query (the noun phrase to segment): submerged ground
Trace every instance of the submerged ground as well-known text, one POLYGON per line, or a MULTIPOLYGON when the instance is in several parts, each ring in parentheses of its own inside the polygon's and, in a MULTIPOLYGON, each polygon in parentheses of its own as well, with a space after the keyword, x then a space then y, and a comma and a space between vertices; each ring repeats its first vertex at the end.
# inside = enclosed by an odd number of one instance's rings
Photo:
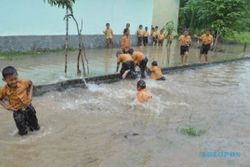
MULTIPOLYGON (((33 54, 20 54, 20 53, 15 56, 15 54, 11 55, 7 57, 0 57, 0 69, 7 65, 11 65, 16 66, 19 72, 19 76, 23 78, 28 78, 32 79, 35 84, 46 84, 69 79, 77 78, 76 71, 76 60, 77 52, 71 51, 68 58, 68 72, 66 76, 64 73, 64 51, 59 51, 57 52, 44 52, 33 54)), ((94 76, 114 73, 116 68, 116 59, 115 54, 118 49, 116 48, 114 49, 88 49, 86 52, 89 62, 90 76, 94 76)), ((157 60, 159 65, 162 67, 169 67, 176 66, 180 65, 180 55, 179 46, 175 40, 170 48, 165 47, 151 47, 153 46, 141 47, 135 48, 135 50, 139 50, 143 52, 149 59, 149 66, 153 60, 157 60)), ((242 53, 243 49, 243 45, 223 45, 218 45, 218 52, 209 52, 209 61, 211 62, 215 61, 228 60, 246 56, 250 56, 250 46, 247 47, 247 53, 245 54, 242 53)), ((189 64, 199 63, 199 50, 196 43, 194 43, 190 50, 189 57, 189 64)), ((2 85, 2 80, 0 80, 0 85, 2 85)))
POLYGON ((64 92, 51 92, 33 99, 33 103, 37 110, 41 128, 40 132, 34 132, 24 137, 18 137, 11 113, 0 109, 0 167, 17 167, 21 166, 30 167, 70 167, 153 167, 197 167, 217 166, 222 167, 247 167, 250 163, 250 102, 250 88, 249 84, 250 62, 246 61, 216 66, 195 70, 173 73, 166 76, 167 80, 158 82, 147 79, 147 84, 154 97, 147 105, 136 105, 135 100, 136 88, 135 90, 136 81, 122 81, 112 84, 88 85, 89 89, 69 89, 64 92), (210 158, 201 156, 201 153, 207 151, 232 151, 240 153, 240 157, 222 157, 210 158), (205 131, 199 136, 193 136, 181 132, 187 128, 205 131))

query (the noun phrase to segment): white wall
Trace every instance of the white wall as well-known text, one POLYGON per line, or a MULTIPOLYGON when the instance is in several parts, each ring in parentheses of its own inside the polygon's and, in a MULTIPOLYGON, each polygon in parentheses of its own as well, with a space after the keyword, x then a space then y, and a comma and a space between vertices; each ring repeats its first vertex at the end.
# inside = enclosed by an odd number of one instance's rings
POLYGON ((179 0, 154 0, 153 5, 153 18, 152 22, 154 26, 158 25, 161 29, 168 21, 173 21, 176 28, 177 29, 178 20, 179 4, 179 0))
MULTIPOLYGON (((138 25, 141 24, 150 26, 152 22, 153 4, 153 0, 84 0, 76 0, 76 4, 74 6, 75 15, 80 22, 82 17, 84 24, 83 34, 101 34, 105 27, 106 22, 110 22, 115 34, 121 34, 124 27, 127 22, 131 22, 131 33, 135 32, 138 25)), ((65 23, 63 19, 65 14, 65 10, 56 7, 52 7, 47 3, 42 0, 1 0, 0 21, 1 25, 0 28, 0 36, 17 35, 50 35, 65 34, 65 23)), ((70 25, 70 33, 75 35, 75 29, 74 24, 71 20, 70 25)))

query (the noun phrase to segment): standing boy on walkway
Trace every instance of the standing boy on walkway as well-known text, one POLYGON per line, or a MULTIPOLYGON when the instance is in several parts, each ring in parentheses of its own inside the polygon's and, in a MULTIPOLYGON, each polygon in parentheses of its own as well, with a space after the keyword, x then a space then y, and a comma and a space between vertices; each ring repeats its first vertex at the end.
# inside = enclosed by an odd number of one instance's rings
POLYGON ((110 23, 106 23, 106 30, 104 32, 106 39, 107 48, 109 48, 110 44, 113 49, 113 31, 111 27, 110 28, 110 23))
POLYGON ((179 37, 180 47, 181 63, 183 65, 187 65, 187 61, 188 57, 189 48, 192 42, 191 37, 189 35, 188 31, 184 31, 184 33, 179 37))
POLYGON ((209 51, 211 46, 213 43, 213 36, 211 35, 211 31, 209 30, 207 30, 205 34, 203 34, 200 38, 199 36, 199 40, 200 40, 202 44, 200 54, 200 62, 202 62, 202 57, 203 55, 205 59, 205 63, 208 63, 208 51, 209 51))

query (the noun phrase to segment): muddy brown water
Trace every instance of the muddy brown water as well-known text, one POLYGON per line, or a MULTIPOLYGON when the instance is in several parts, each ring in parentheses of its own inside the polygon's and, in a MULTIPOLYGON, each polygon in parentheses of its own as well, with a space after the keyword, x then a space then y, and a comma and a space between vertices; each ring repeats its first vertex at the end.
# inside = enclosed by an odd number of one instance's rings
MULTIPOLYGON (((0 108, 0 167, 7 167, 86 167, 194 167, 205 167, 209 166, 230 167, 248 167, 250 163, 250 105, 249 101, 250 97, 249 75, 250 71, 250 61, 243 61, 199 69, 173 73, 166 75, 167 80, 158 82, 146 79, 148 89, 152 92, 153 98, 148 104, 138 105, 135 100, 136 90, 136 81, 122 81, 111 84, 89 84, 87 89, 68 89, 63 92, 50 92, 33 99, 33 104, 36 108, 41 130, 37 132, 30 132, 26 137, 19 137, 11 113, 0 108), (231 151, 240 152, 240 157, 214 158, 207 158, 200 155, 203 151, 231 151), (206 130, 202 136, 193 137, 181 133, 181 129, 188 127, 206 130)), ((20 59, 19 63, 15 62, 23 75, 27 71, 33 71, 35 75, 37 68, 52 67, 57 67, 57 61, 52 63, 50 59, 36 57, 33 63, 38 65, 31 68, 22 64, 27 61, 20 59)), ((49 69, 44 69, 40 76, 47 74, 49 69)), ((108 64, 107 69, 114 70, 108 64)), ((110 56, 107 60, 114 61, 110 56)))

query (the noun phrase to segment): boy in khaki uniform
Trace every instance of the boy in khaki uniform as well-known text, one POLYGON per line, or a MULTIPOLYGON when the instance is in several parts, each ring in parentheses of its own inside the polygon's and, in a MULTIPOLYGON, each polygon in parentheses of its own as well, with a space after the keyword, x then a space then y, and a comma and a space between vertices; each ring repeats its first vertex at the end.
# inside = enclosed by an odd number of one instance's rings
POLYGON ((192 42, 192 40, 188 32, 189 31, 184 31, 183 36, 182 34, 179 38, 180 46, 181 64, 183 65, 187 65, 187 57, 188 59, 189 48, 192 42))
POLYGON ((158 80, 166 80, 162 73, 161 69, 158 65, 157 61, 153 61, 151 65, 153 66, 149 67, 148 66, 148 70, 150 74, 151 79, 158 80))
POLYGON ((127 78, 134 79, 136 78, 135 66, 134 62, 132 58, 129 54, 124 54, 120 51, 119 50, 116 54, 117 59, 117 63, 116 72, 118 72, 120 64, 121 63, 122 63, 122 67, 120 71, 120 77, 123 79, 127 78))
POLYGON ((31 81, 29 80, 22 80, 18 79, 18 77, 17 72, 15 68, 11 66, 7 66, 2 70, 3 80, 7 83, 0 91, 0 103, 5 109, 13 112, 13 115, 19 135, 26 135, 28 132, 28 130, 32 130, 31 131, 40 129, 36 115, 36 111, 32 105, 31 103, 32 99, 33 86, 31 81), (6 99, 7 97, 8 101, 6 102, 5 98, 6 99))
POLYGON ((137 31, 137 35, 138 41, 137 45, 140 46, 142 46, 143 38, 143 26, 141 25, 139 25, 139 27, 137 31))
POLYGON ((145 27, 145 29, 143 33, 143 42, 144 46, 148 45, 148 37, 149 35, 148 31, 148 27, 145 27))
POLYGON ((138 65, 140 69, 141 73, 141 78, 145 78, 145 72, 147 65, 148 60, 147 57, 145 57, 143 53, 139 51, 134 51, 132 48, 128 50, 128 53, 132 56, 133 62, 134 60, 135 65, 138 65))
POLYGON ((127 28, 125 28, 123 33, 123 37, 121 39, 121 48, 123 53, 128 53, 129 48, 130 50, 131 44, 131 39, 129 33, 129 29, 127 28))
POLYGON ((109 48, 110 44, 113 49, 113 31, 111 27, 110 29, 110 23, 107 23, 106 26, 106 30, 104 32, 106 39, 107 48, 109 48))
POLYGON ((200 63, 203 55, 205 59, 205 63, 209 62, 208 61, 208 51, 209 51, 211 46, 213 43, 213 36, 211 34, 210 30, 207 30, 205 34, 203 34, 200 38, 199 36, 199 40, 200 40, 202 44, 200 54, 200 63))

